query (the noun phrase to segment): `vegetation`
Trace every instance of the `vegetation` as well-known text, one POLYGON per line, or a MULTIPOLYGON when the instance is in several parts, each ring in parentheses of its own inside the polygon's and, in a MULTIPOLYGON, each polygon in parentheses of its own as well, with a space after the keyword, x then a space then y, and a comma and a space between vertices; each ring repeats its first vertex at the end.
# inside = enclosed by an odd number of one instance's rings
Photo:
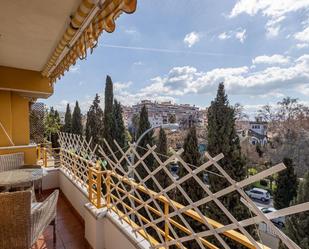
POLYGON ((100 106, 100 99, 98 94, 96 94, 96 95, 91 106, 90 107, 88 112, 87 113, 87 119, 85 132, 86 138, 89 141, 92 137, 92 146, 94 146, 97 144, 102 146, 103 144, 102 137, 103 139, 103 132, 104 122, 103 124, 104 116, 103 111, 100 106))
MULTIPOLYGON (((168 155, 167 138, 164 129, 160 128, 156 151, 159 155, 158 156, 163 163, 166 159, 165 155, 166 156, 168 155)), ((156 176, 157 179, 162 188, 166 188, 167 187, 171 184, 171 180, 167 174, 162 170, 156 176)), ((168 167, 167 170, 169 170, 168 167)))
MULTIPOLYGON (((189 130, 185 139, 183 147, 184 151, 182 155, 182 159, 187 163, 191 165, 198 166, 200 165, 201 161, 201 157, 199 152, 198 143, 195 126, 192 126, 189 130)), ((194 201, 197 201, 201 199, 204 195, 205 194, 203 189, 197 184, 195 179, 191 178, 189 180, 185 181, 183 185, 182 185, 185 192, 190 194, 190 198, 194 201)), ((180 167, 180 171, 179 176, 180 178, 186 175, 187 171, 184 167, 180 167)))
MULTIPOLYGON (((221 167, 236 181, 242 181, 246 176, 245 160, 241 153, 240 143, 235 128, 235 115, 234 108, 229 105, 228 99, 224 89, 224 84, 220 83, 218 88, 217 95, 214 101, 212 101, 208 111, 208 152, 213 156, 223 153, 224 157, 220 162, 221 167)), ((242 220, 250 216, 248 209, 241 203, 239 195, 234 192, 221 198, 224 205, 234 216, 237 220, 242 220)), ((220 177, 214 174, 210 174, 209 177, 210 185, 212 192, 216 192, 228 186, 228 183, 220 177)), ((210 217, 221 223, 226 224, 228 223, 228 218, 214 206, 208 210, 210 217)))
POLYGON ((103 137, 104 137, 109 145, 112 146, 114 145, 113 138, 113 127, 114 123, 113 118, 113 85, 111 77, 107 75, 106 79, 105 92, 105 101, 104 118, 103 137))
POLYGON ((52 147, 56 148, 59 147, 58 142, 58 132, 59 132, 61 128, 60 119, 58 111, 55 111, 53 107, 51 107, 49 111, 48 109, 45 114, 44 121, 44 135, 46 139, 47 140, 52 142, 52 147))
POLYGON ((284 170, 278 173, 278 176, 276 180, 276 185, 277 187, 274 193, 273 199, 274 203, 274 207, 277 209, 280 209, 288 207, 291 201, 296 197, 297 191, 298 182, 297 177, 294 171, 294 166, 293 161, 289 158, 284 158, 283 161, 287 168, 284 170))
POLYGON ((63 131, 69 133, 71 133, 72 129, 72 116, 70 106, 68 102, 66 109, 65 117, 64 121, 65 123, 63 127, 63 131))
MULTIPOLYGON (((309 249, 309 211, 308 211, 292 215, 287 217, 284 231, 300 248, 305 249, 309 249)), ((309 202, 309 171, 304 175, 304 180, 300 182, 297 193, 297 197, 293 200, 291 204, 294 205, 309 202)), ((286 247, 280 244, 280 249, 285 249, 286 247)))
POLYGON ((271 140, 269 141, 269 145, 264 148, 263 158, 268 160, 270 159, 276 164, 282 161, 284 157, 288 156, 296 163, 295 168, 297 175, 302 176, 309 170, 309 153, 306 152, 309 144, 309 107, 299 103, 297 99, 289 97, 285 97, 274 106, 265 105, 258 111, 257 118, 261 121, 267 122, 268 132, 271 136, 271 140))
POLYGON ((176 123, 176 116, 177 115, 173 114, 169 116, 169 121, 168 119, 169 123, 176 123))
POLYGON ((71 132, 74 134, 81 135, 83 134, 82 117, 80 108, 77 100, 76 102, 73 113, 72 118, 72 128, 71 132))
MULTIPOLYGON (((143 133, 151 127, 148 118, 148 112, 146 106, 143 106, 140 113, 139 123, 138 127, 139 127, 137 134, 137 137, 140 138, 143 133)), ((149 131, 143 138, 138 145, 138 152, 140 156, 144 155, 148 149, 147 150, 147 145, 148 143, 151 147, 154 143, 153 138, 153 131, 149 131)), ((144 161, 148 168, 152 171, 154 166, 154 159, 152 155, 150 155, 146 157, 144 161)), ((144 168, 142 164, 137 167, 137 170, 141 178, 145 178, 148 174, 144 168)), ((150 187, 154 186, 148 182, 150 181, 146 181, 150 187)))
POLYGON ((139 127, 139 119, 140 115, 138 114, 134 114, 132 118, 132 126, 130 127, 130 131, 132 138, 133 141, 136 141, 137 139, 137 134, 139 127))
POLYGON ((113 129, 112 136, 114 140, 116 140, 120 147, 123 148, 127 145, 126 134, 126 130, 123 119, 122 112, 122 108, 120 102, 119 103, 116 99, 114 102, 112 115, 113 119, 113 129))

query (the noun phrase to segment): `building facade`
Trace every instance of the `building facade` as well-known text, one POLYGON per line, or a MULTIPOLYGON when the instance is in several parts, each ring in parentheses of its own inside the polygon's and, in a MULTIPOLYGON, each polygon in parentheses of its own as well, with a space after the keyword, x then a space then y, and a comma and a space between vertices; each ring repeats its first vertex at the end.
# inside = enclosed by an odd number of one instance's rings
POLYGON ((189 126, 190 122, 191 122, 198 126, 203 126, 205 123, 207 111, 202 110, 198 107, 194 105, 184 104, 175 104, 170 101, 166 102, 153 102, 149 100, 143 100, 137 104, 130 107, 127 106, 123 107, 124 117, 125 123, 127 127, 132 127, 132 119, 135 114, 139 114, 143 106, 146 106, 148 113, 149 121, 152 126, 160 125, 168 123, 173 122, 179 123, 182 127, 189 126))

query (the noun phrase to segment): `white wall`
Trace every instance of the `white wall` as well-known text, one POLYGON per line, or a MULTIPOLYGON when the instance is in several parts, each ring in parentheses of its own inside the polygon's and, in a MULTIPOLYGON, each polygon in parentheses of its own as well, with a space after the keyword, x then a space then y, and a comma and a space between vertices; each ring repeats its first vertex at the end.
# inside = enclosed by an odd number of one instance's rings
POLYGON ((46 175, 43 176, 42 184, 42 188, 43 190, 59 188, 59 169, 57 168, 53 168, 53 167, 51 168, 44 168, 45 171, 46 169, 46 175))
POLYGON ((59 186, 61 190, 66 197, 70 202, 75 209, 80 215, 85 220, 85 216, 84 211, 85 213, 84 205, 89 202, 89 201, 86 194, 86 189, 84 189, 80 186, 73 184, 73 180, 72 182, 70 175, 69 177, 61 168, 59 171, 59 186))

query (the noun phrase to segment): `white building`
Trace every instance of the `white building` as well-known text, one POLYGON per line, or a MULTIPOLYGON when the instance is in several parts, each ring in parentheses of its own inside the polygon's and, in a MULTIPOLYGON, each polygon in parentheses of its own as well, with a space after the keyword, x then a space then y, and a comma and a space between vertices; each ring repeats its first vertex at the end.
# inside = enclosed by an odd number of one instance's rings
POLYGON ((144 100, 139 103, 130 107, 123 107, 124 117, 125 123, 128 127, 132 125, 132 118, 134 114, 140 113, 142 107, 146 106, 148 113, 149 120, 152 126, 164 124, 168 123, 171 117, 175 118, 176 122, 184 126, 193 121, 196 125, 200 126, 204 125, 205 116, 205 110, 200 110, 200 108, 194 105, 184 104, 173 104, 171 101, 158 103, 159 102, 153 102, 149 100, 144 100))
POLYGON ((250 121, 249 126, 248 134, 250 138, 250 143, 254 145, 258 144, 265 145, 267 144, 267 123, 265 122, 251 122, 250 121))

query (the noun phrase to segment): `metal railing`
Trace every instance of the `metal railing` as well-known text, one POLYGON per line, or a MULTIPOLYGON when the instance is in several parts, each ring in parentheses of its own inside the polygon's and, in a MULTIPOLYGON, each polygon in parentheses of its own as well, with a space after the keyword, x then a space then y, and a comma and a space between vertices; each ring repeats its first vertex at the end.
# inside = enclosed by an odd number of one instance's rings
POLYGON ((47 143, 38 144, 37 147, 37 163, 42 166, 45 167, 59 167, 60 165, 60 148, 52 148, 52 146, 50 142, 45 142, 47 143))
POLYGON ((115 142, 116 152, 105 140, 105 149, 99 146, 91 147, 91 141, 87 142, 84 138, 75 135, 60 133, 59 138, 61 147, 60 160, 61 167, 77 182, 87 189, 90 202, 98 208, 106 207, 109 212, 116 213, 120 221, 130 225, 133 233, 138 233, 148 240, 152 248, 230 248, 229 242, 238 243, 248 248, 268 249, 269 248, 254 239, 245 228, 251 225, 257 225, 262 222, 267 224, 278 238, 290 248, 300 248, 271 223, 270 218, 303 211, 309 209, 309 203, 299 207, 292 207, 266 215, 262 213, 245 193, 243 188, 261 179, 280 171, 286 167, 282 163, 239 182, 234 181, 217 162, 223 158, 222 154, 212 157, 208 153, 204 154, 209 160, 202 165, 192 169, 181 157, 182 149, 163 160, 155 151, 156 147, 149 147, 141 156, 134 144, 125 149, 121 148, 115 142), (233 192, 237 192, 240 196, 241 200, 253 215, 246 219, 238 221, 222 203, 221 198, 233 192), (211 167, 215 167, 221 176, 229 183, 228 187, 222 189, 212 194, 208 185, 198 175, 211 167), (219 212, 228 217, 229 223, 222 224, 208 217, 202 206, 213 202, 216 206, 215 212, 219 212), (190 180, 194 180, 194 184, 198 185, 206 193, 198 200, 192 200, 183 188, 183 184, 190 180), (175 178, 168 169, 168 165, 176 160, 188 172, 183 176, 175 178), (157 178, 158 174, 166 174, 170 183, 166 186, 160 186, 157 178), (186 204, 177 201, 169 195, 170 191, 174 191, 184 199, 186 204), (150 169, 146 163, 149 156, 154 158, 156 167, 150 169), (192 229, 192 224, 199 225, 202 229, 198 230, 192 229), (135 155, 136 161, 131 161, 131 154, 135 155), (142 178, 141 174, 141 167, 145 171, 142 178), (148 181, 152 181, 151 187, 148 181))

